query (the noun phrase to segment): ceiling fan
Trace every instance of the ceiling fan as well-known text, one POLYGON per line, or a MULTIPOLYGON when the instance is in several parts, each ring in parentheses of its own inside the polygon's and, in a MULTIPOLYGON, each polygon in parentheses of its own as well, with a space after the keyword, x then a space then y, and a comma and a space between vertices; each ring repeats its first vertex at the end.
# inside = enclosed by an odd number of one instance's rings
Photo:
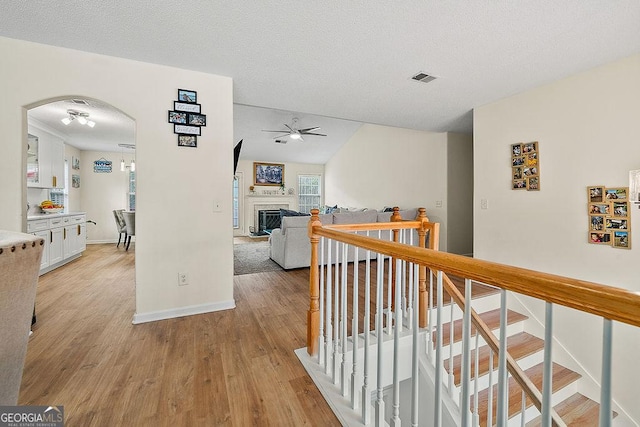
POLYGON ((324 134, 314 132, 320 129, 320 127, 313 127, 302 129, 298 129, 296 125, 298 119, 294 118, 291 126, 284 124, 284 126, 288 129, 284 130, 262 130, 265 132, 274 132, 279 134, 273 137, 273 139, 280 140, 279 142, 284 143, 280 139, 284 137, 288 137, 294 140, 304 141, 303 136, 311 135, 312 136, 328 136, 324 134))

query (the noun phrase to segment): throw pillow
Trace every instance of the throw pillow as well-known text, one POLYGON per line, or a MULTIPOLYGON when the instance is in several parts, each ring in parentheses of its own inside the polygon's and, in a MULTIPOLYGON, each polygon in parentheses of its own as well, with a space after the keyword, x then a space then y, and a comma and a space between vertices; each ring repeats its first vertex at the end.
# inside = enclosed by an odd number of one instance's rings
POLYGON ((286 209, 282 209, 281 207, 280 212, 280 218, 282 222, 282 218, 286 216, 310 216, 310 214, 304 213, 286 209))

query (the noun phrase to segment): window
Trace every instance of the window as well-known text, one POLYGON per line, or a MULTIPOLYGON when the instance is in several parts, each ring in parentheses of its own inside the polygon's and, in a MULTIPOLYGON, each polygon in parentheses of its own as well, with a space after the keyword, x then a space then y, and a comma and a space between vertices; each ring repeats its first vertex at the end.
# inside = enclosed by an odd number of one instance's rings
POLYGON ((235 175, 233 181, 233 228, 238 230, 239 226, 239 185, 240 179, 239 181, 239 176, 235 175))
POLYGON ((136 203, 136 172, 129 170, 128 189, 128 210, 135 211, 136 203))
POLYGON ((321 175, 298 175, 299 210, 301 212, 310 213, 310 209, 319 208, 321 203, 321 175))

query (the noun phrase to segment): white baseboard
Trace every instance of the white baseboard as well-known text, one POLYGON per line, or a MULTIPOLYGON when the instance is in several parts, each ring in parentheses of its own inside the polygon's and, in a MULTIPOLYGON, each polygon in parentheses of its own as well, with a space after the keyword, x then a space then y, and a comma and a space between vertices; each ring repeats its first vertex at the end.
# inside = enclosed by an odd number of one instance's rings
POLYGON ((229 300, 229 301, 191 306, 145 313, 138 313, 134 314, 132 324, 138 324, 187 316, 232 309, 236 308, 235 300, 229 300))

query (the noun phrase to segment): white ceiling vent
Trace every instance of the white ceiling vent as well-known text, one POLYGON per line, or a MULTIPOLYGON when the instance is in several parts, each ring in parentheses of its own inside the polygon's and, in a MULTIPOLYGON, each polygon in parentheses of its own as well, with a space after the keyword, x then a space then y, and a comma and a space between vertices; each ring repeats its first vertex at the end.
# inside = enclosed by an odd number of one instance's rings
POLYGON ((282 144, 287 144, 287 139, 277 139, 276 138, 275 143, 282 144))
POLYGON ((422 72, 421 72, 411 77, 411 79, 425 83, 428 83, 436 79, 436 77, 427 74, 422 72))

